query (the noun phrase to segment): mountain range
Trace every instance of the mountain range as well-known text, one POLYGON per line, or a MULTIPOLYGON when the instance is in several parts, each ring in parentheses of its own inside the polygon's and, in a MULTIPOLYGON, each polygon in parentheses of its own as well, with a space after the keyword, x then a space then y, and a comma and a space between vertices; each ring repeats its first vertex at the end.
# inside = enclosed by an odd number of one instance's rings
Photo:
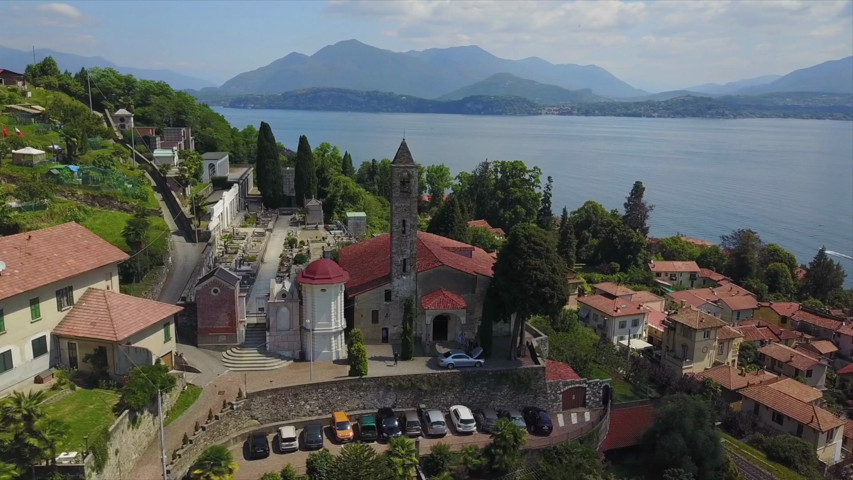
POLYGON ((142 79, 167 82, 174 90, 197 89, 214 86, 212 82, 163 69, 144 69, 131 67, 119 66, 109 60, 99 57, 90 57, 60 52, 49 49, 35 49, 35 51, 23 51, 0 46, 0 68, 23 73, 27 65, 32 64, 34 55, 37 63, 48 56, 52 56, 62 71, 78 72, 82 68, 112 68, 123 74, 130 74, 142 79))

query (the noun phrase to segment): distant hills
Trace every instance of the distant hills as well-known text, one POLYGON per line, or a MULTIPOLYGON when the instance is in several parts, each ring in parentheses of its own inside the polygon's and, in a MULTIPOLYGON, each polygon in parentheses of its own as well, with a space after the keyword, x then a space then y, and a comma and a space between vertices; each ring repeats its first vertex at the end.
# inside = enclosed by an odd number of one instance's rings
POLYGON ((750 95, 783 92, 813 92, 847 94, 853 94, 853 55, 842 59, 829 61, 810 67, 796 70, 769 83, 743 88, 736 93, 743 95, 750 95))
POLYGON ((684 90, 698 93, 713 94, 717 95, 734 94, 745 88, 769 83, 781 78, 781 75, 764 75, 762 76, 722 84, 711 83, 690 87, 684 90))
MULTIPOLYGON (((167 82, 174 90, 197 89, 214 86, 211 82, 163 69, 144 69, 120 66, 102 57, 90 57, 60 52, 49 49, 35 49, 35 55, 37 63, 48 56, 53 57, 61 70, 76 73, 82 68, 98 67, 103 68, 112 68, 123 74, 130 74, 142 79, 167 82)), ((33 51, 23 51, 0 46, 0 68, 8 69, 22 74, 28 65, 33 63, 33 51)))
POLYGON ((298 53, 291 53, 261 68, 240 74, 225 82, 218 92, 227 95, 252 94, 271 94, 316 87, 327 87, 366 91, 381 91, 433 99, 444 96, 496 74, 505 73, 536 82, 553 85, 569 90, 590 89, 593 94, 608 97, 631 97, 647 93, 629 85, 602 68, 594 65, 553 64, 536 57, 519 60, 510 60, 497 57, 477 46, 470 46, 403 52, 394 52, 370 46, 355 40, 347 40, 325 47, 310 56, 298 53))
POLYGON ((570 90, 554 85, 545 84, 521 78, 509 73, 499 73, 489 77, 482 81, 472 84, 440 97, 439 100, 458 100, 463 98, 477 95, 496 96, 512 96, 524 98, 541 105, 556 105, 568 103, 586 103, 606 100, 604 98, 593 94, 590 89, 576 90, 570 90))

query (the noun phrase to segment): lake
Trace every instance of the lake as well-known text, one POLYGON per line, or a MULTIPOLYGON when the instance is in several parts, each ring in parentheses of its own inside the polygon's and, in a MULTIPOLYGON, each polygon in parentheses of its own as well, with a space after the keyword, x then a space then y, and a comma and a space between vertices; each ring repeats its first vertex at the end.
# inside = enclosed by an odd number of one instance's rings
POLYGON ((634 181, 641 180, 646 187, 646 200, 655 206, 650 219, 651 235, 663 237, 679 233, 719 243, 719 236, 740 228, 752 228, 768 243, 777 243, 796 255, 799 263, 808 263, 823 244, 848 271, 847 288, 853 285, 853 122, 781 119, 741 119, 737 120, 535 116, 529 117, 251 110, 216 107, 217 111, 237 128, 269 122, 277 140, 295 151, 300 135, 306 135, 313 148, 325 141, 351 153, 356 167, 371 159, 392 158, 404 134, 416 162, 426 165, 444 162, 454 174, 471 170, 482 160, 520 160, 543 169, 543 185, 547 175, 554 177, 553 207, 557 216, 564 205, 572 210, 593 199, 609 209, 621 209, 634 181))

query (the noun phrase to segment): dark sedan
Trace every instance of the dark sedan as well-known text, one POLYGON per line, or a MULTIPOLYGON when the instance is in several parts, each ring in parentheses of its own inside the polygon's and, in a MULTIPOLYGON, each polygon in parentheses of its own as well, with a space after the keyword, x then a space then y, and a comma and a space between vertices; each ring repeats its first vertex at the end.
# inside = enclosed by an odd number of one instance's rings
POLYGON ((379 427, 381 440, 389 440, 394 437, 400 437, 402 434, 402 430, 396 414, 392 408, 385 407, 379 409, 377 415, 380 424, 379 427))
POLYGON ((270 455, 270 445, 266 433, 252 433, 248 439, 248 449, 249 459, 256 459, 265 458, 270 455))
POLYGON ((525 407, 523 410, 523 414, 529 432, 534 434, 547 436, 551 434, 553 430, 553 424, 547 411, 537 407, 525 407))
POLYGON ((316 423, 305 425, 303 432, 303 445, 305 450, 318 450, 323 448, 324 444, 324 428, 322 424, 316 423))
POLYGON ((494 431, 495 425, 499 417, 496 410, 491 408, 486 408, 484 409, 476 409, 473 413, 479 430, 484 433, 491 433, 494 431))

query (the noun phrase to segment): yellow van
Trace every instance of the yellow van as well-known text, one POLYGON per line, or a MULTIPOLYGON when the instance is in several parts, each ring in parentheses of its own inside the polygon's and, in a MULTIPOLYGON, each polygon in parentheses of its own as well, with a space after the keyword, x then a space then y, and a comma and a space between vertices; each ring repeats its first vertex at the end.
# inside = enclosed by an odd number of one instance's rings
POLYGON ((351 442, 354 438, 354 433, 352 425, 347 414, 342 411, 332 413, 331 427, 335 434, 336 440, 341 443, 351 442))

